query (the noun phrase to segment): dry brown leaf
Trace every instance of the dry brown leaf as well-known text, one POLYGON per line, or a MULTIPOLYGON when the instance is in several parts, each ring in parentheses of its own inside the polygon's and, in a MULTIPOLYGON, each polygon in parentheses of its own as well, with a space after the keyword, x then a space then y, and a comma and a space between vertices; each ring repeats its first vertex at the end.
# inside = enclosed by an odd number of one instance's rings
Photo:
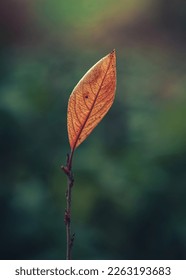
POLYGON ((115 50, 97 62, 82 78, 71 93, 68 104, 67 122, 68 134, 71 150, 74 151, 87 137, 91 132, 97 125, 105 115, 108 111, 113 103, 115 95, 116 85, 116 61, 115 50))

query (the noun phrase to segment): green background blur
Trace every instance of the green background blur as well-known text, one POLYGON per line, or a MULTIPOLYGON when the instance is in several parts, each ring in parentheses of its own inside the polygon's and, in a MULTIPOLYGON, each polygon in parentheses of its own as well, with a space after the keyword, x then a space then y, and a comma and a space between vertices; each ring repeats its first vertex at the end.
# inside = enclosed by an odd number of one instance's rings
POLYGON ((76 235, 73 251, 73 259, 186 259, 186 73, 186 0, 125 0, 121 1, 111 0, 36 0, 1 0, 0 5, 0 236, 0 259, 65 259, 66 250, 65 227, 63 222, 65 205, 66 177, 59 168, 65 162, 69 148, 66 124, 66 112, 69 95, 78 81, 92 65, 115 48, 117 57, 117 90, 115 102, 108 114, 89 137, 77 150, 74 157, 73 169, 75 177, 72 206, 72 230, 76 235))

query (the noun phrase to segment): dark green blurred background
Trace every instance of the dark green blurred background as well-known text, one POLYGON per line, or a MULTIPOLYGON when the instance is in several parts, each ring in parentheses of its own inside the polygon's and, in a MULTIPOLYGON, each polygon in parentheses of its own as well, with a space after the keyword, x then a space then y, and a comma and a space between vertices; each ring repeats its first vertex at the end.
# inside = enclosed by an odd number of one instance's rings
POLYGON ((0 185, 0 259, 64 259, 66 250, 65 231, 63 220, 65 205, 66 178, 60 169, 61 164, 65 164, 66 154, 69 150, 66 123, 66 114, 68 98, 73 88, 85 72, 97 61, 115 48, 117 56, 117 73, 118 79, 116 101, 108 114, 86 141, 77 149, 74 159, 75 186, 73 190, 72 229, 76 234, 73 255, 73 259, 186 259, 186 253, 186 87, 186 39, 185 35, 186 21, 186 0, 119 0, 66 0, 1 0, 0 5, 0 185))

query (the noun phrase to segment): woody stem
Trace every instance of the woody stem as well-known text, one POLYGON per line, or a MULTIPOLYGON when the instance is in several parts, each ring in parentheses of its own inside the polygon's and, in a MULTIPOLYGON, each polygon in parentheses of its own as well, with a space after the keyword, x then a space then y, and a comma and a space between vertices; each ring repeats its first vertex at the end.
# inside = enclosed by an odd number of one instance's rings
POLYGON ((72 189, 74 182, 74 180, 72 170, 72 154, 69 155, 71 156, 67 155, 67 161, 66 166, 62 166, 62 170, 63 170, 67 177, 67 182, 66 201, 66 207, 65 212, 64 221, 66 228, 66 259, 69 260, 71 259, 72 248, 74 239, 74 235, 75 234, 71 235, 71 205, 72 189))

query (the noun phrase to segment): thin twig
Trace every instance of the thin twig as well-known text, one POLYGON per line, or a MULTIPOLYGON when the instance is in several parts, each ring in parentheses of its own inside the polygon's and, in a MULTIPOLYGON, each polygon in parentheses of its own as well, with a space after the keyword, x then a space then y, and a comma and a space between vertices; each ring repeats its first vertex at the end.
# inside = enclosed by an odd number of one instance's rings
POLYGON ((64 218, 64 222, 66 227, 66 236, 67 246, 66 255, 66 259, 69 260, 71 259, 73 243, 74 241, 75 234, 71 235, 71 205, 72 189, 74 182, 74 180, 72 170, 72 161, 73 153, 72 151, 70 155, 71 156, 67 155, 67 159, 66 166, 63 166, 61 167, 64 172, 67 176, 67 182, 66 201, 66 206, 64 218))

